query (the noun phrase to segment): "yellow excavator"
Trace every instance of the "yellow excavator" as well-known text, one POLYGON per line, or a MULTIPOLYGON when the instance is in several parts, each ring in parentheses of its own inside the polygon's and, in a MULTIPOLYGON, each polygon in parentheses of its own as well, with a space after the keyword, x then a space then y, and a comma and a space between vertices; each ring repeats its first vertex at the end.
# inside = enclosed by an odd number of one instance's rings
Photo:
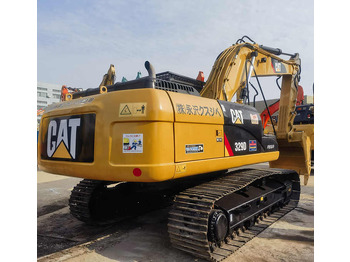
POLYGON ((297 206, 300 195, 300 175, 304 176, 305 183, 310 174, 310 138, 303 130, 297 131, 293 125, 298 84, 300 79, 300 55, 283 53, 281 49, 259 45, 245 36, 218 55, 205 86, 201 81, 180 76, 168 78, 156 74, 152 65, 146 60, 145 65, 149 75, 138 79, 98 87, 73 93, 66 101, 47 107, 41 120, 38 147, 38 164, 40 169, 51 173, 84 178, 73 190, 69 202, 71 215, 88 224, 103 224, 142 210, 146 207, 170 203, 168 230, 170 241, 174 247, 198 257, 217 262, 228 256, 272 223, 297 206), (260 116, 256 109, 248 105, 250 80, 255 77, 262 93, 259 77, 282 76, 282 81, 278 125, 273 127, 274 135, 264 135, 260 116), (269 161, 270 168, 253 169, 242 166, 269 161), (289 60, 281 59, 281 55, 289 56, 289 60))

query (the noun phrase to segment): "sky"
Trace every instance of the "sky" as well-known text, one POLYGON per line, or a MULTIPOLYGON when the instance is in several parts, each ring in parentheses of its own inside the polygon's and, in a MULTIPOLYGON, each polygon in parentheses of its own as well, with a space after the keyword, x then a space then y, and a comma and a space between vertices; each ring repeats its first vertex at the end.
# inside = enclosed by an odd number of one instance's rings
MULTIPOLYGON (((201 1, 124 1, 102 0, 96 1, 84 0, 37 0, 37 81, 83 88, 93 88, 99 85, 110 64, 114 64, 116 68, 116 81, 120 82, 123 76, 130 80, 134 79, 140 70, 143 76, 148 75, 143 65, 146 60, 150 61, 157 72, 169 71, 196 78, 199 71, 203 71, 207 80, 215 60, 219 53, 234 43, 243 36, 247 35, 259 44, 279 48, 288 53, 299 53, 302 63, 301 84, 306 95, 312 95, 312 86, 314 82, 313 64, 314 56, 313 23, 314 19, 313 0, 291 0, 201 1)), ((262 83, 266 98, 275 98, 280 96, 274 78, 262 83)))

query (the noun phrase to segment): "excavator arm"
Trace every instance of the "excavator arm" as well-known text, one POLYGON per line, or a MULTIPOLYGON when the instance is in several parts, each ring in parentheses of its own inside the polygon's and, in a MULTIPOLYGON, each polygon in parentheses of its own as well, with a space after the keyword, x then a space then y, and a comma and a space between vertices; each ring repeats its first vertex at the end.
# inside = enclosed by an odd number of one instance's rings
POLYGON ((261 87, 257 77, 274 76, 282 76, 282 83, 279 107, 279 118, 275 133, 278 141, 280 154, 279 159, 270 163, 271 167, 292 169, 297 171, 300 175, 304 175, 304 183, 306 183, 310 174, 311 168, 311 144, 310 139, 305 132, 296 130, 293 126, 293 122, 296 114, 295 110, 297 98, 298 84, 300 77, 300 59, 298 54, 284 54, 281 49, 267 47, 249 43, 242 43, 233 45, 222 52, 216 60, 206 83, 201 93, 202 97, 231 101, 236 100, 237 103, 247 103, 248 85, 252 76, 256 77, 260 88, 261 87), (291 56, 289 60, 285 60, 279 57, 282 54, 291 56))
POLYGON ((277 56, 269 52, 255 44, 243 43, 245 44, 237 44, 230 47, 225 50, 219 55, 214 64, 212 70, 204 87, 200 96, 228 101, 232 101, 233 96, 237 94, 237 102, 242 102, 241 94, 249 82, 250 78, 253 74, 260 76, 265 76, 296 75, 299 70, 300 60, 297 53, 292 60, 284 60, 277 56))
MULTIPOLYGON (((272 104, 263 111, 260 115, 262 120, 263 128, 265 129, 270 118, 269 114, 271 114, 271 116, 276 112, 279 110, 279 100, 278 100, 272 104)), ((296 104, 297 106, 302 104, 304 99, 304 94, 302 86, 299 85, 298 88, 297 96, 297 100, 296 104)))
POLYGON ((102 80, 99 86, 100 88, 104 86, 106 86, 113 85, 115 80, 115 68, 113 64, 111 64, 109 69, 107 73, 104 75, 102 80))

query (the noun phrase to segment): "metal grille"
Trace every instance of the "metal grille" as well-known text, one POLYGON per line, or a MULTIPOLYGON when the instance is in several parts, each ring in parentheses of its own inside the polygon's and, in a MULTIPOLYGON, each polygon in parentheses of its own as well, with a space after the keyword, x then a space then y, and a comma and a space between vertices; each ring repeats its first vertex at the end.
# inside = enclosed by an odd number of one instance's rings
POLYGON ((162 90, 174 92, 189 94, 199 96, 199 92, 194 88, 191 86, 177 83, 160 79, 157 78, 156 81, 155 87, 162 90))

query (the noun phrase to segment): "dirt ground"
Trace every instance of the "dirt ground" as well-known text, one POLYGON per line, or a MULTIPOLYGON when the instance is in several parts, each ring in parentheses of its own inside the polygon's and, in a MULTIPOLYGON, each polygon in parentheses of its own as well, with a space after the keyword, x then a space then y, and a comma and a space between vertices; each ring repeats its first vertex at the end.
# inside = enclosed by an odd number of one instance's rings
MULTIPOLYGON (((113 225, 101 227, 88 226, 76 220, 69 214, 68 201, 70 191, 80 179, 57 176, 38 171, 38 261, 42 262, 55 261, 80 262, 113 261, 203 261, 171 247, 167 234, 167 216, 168 208, 153 211, 143 215, 125 220, 113 225)), ((302 186, 301 198, 298 207, 283 217, 237 251, 224 261, 231 262, 276 261, 314 261, 314 179, 312 175, 307 186, 302 186)))

